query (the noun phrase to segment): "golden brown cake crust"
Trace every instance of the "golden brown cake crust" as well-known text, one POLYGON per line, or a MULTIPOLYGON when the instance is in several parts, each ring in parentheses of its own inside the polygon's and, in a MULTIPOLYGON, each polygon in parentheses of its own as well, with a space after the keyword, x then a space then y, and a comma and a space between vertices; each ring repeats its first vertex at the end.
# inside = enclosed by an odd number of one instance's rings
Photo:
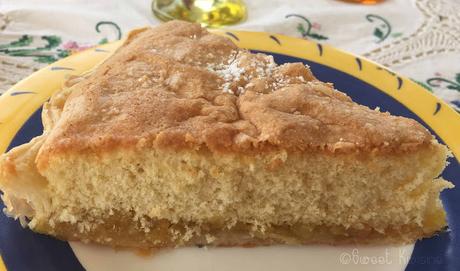
POLYGON ((165 148, 180 149, 184 148, 197 149, 204 147, 214 152, 237 152, 248 153, 282 149, 290 151, 324 151, 329 153, 363 151, 368 152, 401 153, 429 145, 432 137, 428 131, 414 120, 382 113, 354 103, 344 94, 335 90, 332 85, 316 80, 308 68, 300 63, 292 63, 279 66, 273 63, 270 57, 238 49, 229 39, 208 33, 198 25, 175 21, 153 28, 134 31, 118 51, 84 80, 74 85, 60 117, 51 130, 38 156, 39 167, 45 165, 50 155, 66 152, 90 151, 100 153, 118 147, 165 148))

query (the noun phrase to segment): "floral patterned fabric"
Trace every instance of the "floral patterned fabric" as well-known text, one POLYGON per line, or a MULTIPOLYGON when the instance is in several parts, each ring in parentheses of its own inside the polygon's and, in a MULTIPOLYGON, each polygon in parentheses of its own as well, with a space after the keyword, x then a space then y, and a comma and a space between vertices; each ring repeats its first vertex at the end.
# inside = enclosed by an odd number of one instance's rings
MULTIPOLYGON (((456 109, 460 111, 460 31, 456 22, 460 17, 460 4, 454 0, 440 0, 435 2, 423 0, 389 0, 377 5, 357 5, 334 0, 295 0, 291 1, 271 0, 246 0, 248 8, 248 20, 230 28, 257 31, 265 31, 289 35, 324 43, 371 58, 411 78, 427 89, 451 104, 456 109), (422 35, 433 35, 433 43, 421 42, 422 46, 411 46, 411 40, 420 40, 422 35), (435 37, 434 34, 443 32, 447 33, 445 37, 435 37), (403 48, 395 53, 395 45, 403 48), (451 42, 443 42, 452 36, 451 42)), ((24 0, 2 0, 0 4, 0 91, 4 91, 20 77, 31 70, 17 68, 17 75, 12 67, 19 67, 23 66, 37 68, 92 46, 119 39, 132 28, 161 23, 152 14, 150 8, 151 0, 116 1, 58 0, 28 1, 24 0)))

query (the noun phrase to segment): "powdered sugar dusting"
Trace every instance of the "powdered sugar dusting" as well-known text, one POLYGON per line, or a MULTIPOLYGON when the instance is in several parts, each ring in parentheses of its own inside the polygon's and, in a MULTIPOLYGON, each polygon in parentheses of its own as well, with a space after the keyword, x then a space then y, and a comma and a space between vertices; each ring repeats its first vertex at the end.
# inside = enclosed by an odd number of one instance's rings
POLYGON ((236 52, 236 51, 231 54, 226 63, 217 64, 213 63, 207 66, 208 70, 215 73, 225 81, 221 86, 221 88, 224 93, 228 93, 236 95, 243 95, 247 87, 251 85, 251 80, 271 76, 278 65, 274 61, 273 56, 265 55, 260 54, 256 57, 248 52, 236 52))
POLYGON ((224 83, 222 86, 223 93, 224 92, 232 94, 235 94, 233 90, 231 89, 231 85, 233 82, 237 82, 240 80, 241 76, 245 71, 243 68, 239 67, 239 64, 238 59, 234 59, 234 61, 233 61, 223 69, 214 71, 220 76, 220 77, 224 79, 224 83))

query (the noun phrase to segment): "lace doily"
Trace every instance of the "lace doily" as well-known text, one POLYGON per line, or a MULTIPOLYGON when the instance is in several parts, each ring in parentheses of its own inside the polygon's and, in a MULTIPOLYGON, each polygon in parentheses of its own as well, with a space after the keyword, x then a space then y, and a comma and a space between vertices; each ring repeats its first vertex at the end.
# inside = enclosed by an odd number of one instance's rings
POLYGON ((414 3, 422 13, 424 17, 424 22, 415 33, 390 43, 364 54, 364 56, 386 66, 393 67, 432 55, 450 52, 456 52, 460 53, 460 2, 444 0, 418 0, 414 3))

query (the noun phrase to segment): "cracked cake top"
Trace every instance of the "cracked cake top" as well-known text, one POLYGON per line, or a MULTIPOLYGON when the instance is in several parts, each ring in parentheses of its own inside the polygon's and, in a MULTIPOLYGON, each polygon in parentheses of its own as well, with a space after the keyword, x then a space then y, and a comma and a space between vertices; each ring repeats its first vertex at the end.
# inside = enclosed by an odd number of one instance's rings
POLYGON ((206 148, 214 152, 227 152, 248 153, 269 150, 345 152, 356 151, 404 152, 429 145, 433 137, 425 128, 413 120, 384 113, 356 104, 345 94, 334 89, 332 84, 318 81, 307 67, 301 63, 277 65, 269 55, 252 53, 236 46, 227 38, 209 33, 198 25, 175 20, 152 29, 146 28, 132 32, 123 45, 114 54, 91 73, 69 88, 69 94, 63 102, 58 92, 46 108, 56 113, 47 132, 48 136, 37 159, 45 159, 51 154, 86 151, 101 152, 119 148, 134 148, 197 149, 206 148))

